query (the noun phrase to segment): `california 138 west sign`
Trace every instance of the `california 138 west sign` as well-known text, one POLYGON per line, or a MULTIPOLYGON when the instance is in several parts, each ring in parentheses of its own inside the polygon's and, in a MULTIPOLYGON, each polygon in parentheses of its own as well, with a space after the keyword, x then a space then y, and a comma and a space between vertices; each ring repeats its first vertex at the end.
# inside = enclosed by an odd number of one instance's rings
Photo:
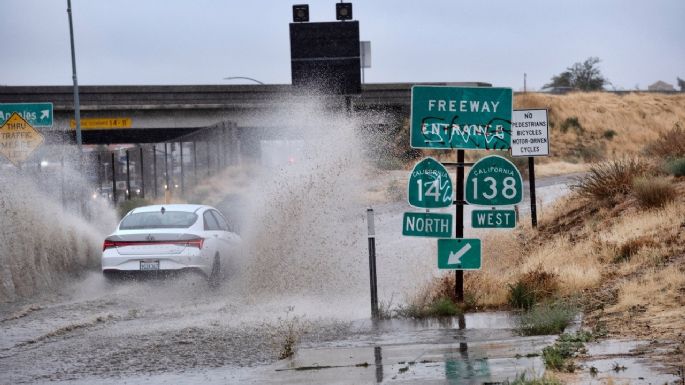
POLYGON ((465 189, 465 200, 470 204, 488 206, 514 205, 522 202, 523 192, 523 187, 522 178, 516 166, 506 159, 500 156, 492 155, 481 159, 473 165, 468 174, 465 189))

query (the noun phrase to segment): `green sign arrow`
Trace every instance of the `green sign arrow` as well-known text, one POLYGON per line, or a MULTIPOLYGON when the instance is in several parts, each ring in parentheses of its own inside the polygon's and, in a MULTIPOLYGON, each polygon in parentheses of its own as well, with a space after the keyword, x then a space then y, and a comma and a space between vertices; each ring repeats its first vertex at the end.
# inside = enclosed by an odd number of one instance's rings
POLYGON ((472 228, 514 228, 516 224, 516 214, 514 210, 472 210, 471 220, 472 228))
POLYGON ((506 159, 500 156, 492 155, 483 158, 474 164, 470 170, 467 177, 465 189, 465 199, 469 204, 491 206, 510 205, 519 204, 522 200, 522 196, 523 184, 521 176, 515 165, 506 159))
POLYGON ((481 239, 438 239, 438 269, 467 270, 479 270, 481 267, 481 239))
POLYGON ((429 157, 422 160, 415 165, 410 175, 408 186, 408 201, 410 205, 419 208, 432 208, 449 207, 453 202, 453 195, 452 182, 448 173, 444 166, 435 159, 429 157))
POLYGON ((53 103, 0 103, 0 126, 11 116, 13 112, 16 112, 33 127, 51 127, 53 124, 53 103))
POLYGON ((421 213, 406 212, 403 218, 403 229, 402 234, 406 236, 430 237, 441 238, 452 237, 452 214, 421 213))
POLYGON ((491 149, 503 150, 511 148, 512 88, 428 86, 412 86, 410 142, 412 148, 443 149, 491 149))

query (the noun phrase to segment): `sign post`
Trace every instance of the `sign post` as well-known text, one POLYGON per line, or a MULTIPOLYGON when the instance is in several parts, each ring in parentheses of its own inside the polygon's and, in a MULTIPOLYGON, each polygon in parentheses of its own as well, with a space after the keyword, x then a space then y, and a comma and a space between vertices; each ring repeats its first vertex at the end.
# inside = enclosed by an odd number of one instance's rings
POLYGON ((546 109, 532 109, 530 110, 515 110, 512 115, 512 156, 517 157, 527 156, 528 158, 531 212, 532 227, 537 227, 537 212, 536 205, 534 157, 539 156, 549 156, 549 142, 548 115, 546 109))
MULTIPOLYGON (((508 88, 495 88, 428 86, 413 86, 412 91, 410 129, 410 143, 412 148, 435 149, 457 149, 456 193, 453 203, 456 211, 455 226, 455 239, 438 239, 438 268, 443 269, 455 269, 455 295, 457 302, 464 302, 463 279, 463 270, 480 268, 480 239, 464 239, 464 228, 463 223, 464 205, 468 203, 464 194, 464 167, 471 165, 464 162, 465 156, 464 149, 485 150, 507 150, 511 148, 512 89, 508 88)), ((434 187, 430 195, 435 199, 434 187)), ((410 179, 410 190, 413 184, 410 179)))

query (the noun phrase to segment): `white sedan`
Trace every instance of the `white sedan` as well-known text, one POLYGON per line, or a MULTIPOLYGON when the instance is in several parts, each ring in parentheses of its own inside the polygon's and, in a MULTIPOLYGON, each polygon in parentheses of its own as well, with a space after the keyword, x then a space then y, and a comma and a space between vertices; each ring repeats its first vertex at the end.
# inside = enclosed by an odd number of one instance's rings
POLYGON ((225 267, 229 259, 236 256, 240 249, 240 237, 229 230, 229 226, 223 215, 209 205, 171 204, 169 205, 156 205, 140 207, 130 211, 121 221, 115 231, 105 239, 103 246, 102 263, 102 271, 106 278, 115 278, 124 275, 134 275, 154 273, 169 273, 194 270, 204 273, 212 284, 218 284, 222 275, 222 263, 225 267))

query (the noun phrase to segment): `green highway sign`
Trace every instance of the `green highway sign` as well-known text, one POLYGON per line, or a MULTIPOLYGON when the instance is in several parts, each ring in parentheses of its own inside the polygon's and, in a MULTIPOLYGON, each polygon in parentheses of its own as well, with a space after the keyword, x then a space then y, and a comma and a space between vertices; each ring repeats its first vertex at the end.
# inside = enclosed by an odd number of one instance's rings
POLYGON ((438 269, 467 270, 479 270, 481 267, 481 239, 438 239, 438 269))
POLYGON ((517 204, 522 201, 523 193, 523 184, 521 175, 515 165, 503 157, 495 155, 491 155, 483 158, 476 162, 470 170, 467 177, 465 189, 465 199, 469 204, 476 205, 492 206, 511 205, 517 204))
POLYGON ((452 215, 450 214, 422 213, 412 212, 405 212, 403 219, 403 229, 402 234, 406 236, 445 238, 452 236, 452 215))
POLYGON ((514 228, 516 224, 516 214, 514 210, 472 210, 471 220, 472 228, 514 228))
POLYGON ((51 127, 53 124, 53 104, 48 102, 44 103, 0 103, 0 125, 4 124, 7 119, 15 112, 19 114, 25 121, 33 127, 51 127))
POLYGON ((512 92, 511 88, 471 87, 427 86, 413 86, 411 96, 410 143, 412 148, 441 149, 487 149, 502 150, 511 149, 512 92))
POLYGON ((410 205, 419 208, 434 208, 449 207, 453 202, 453 193, 452 182, 448 173, 444 166, 439 162, 433 158, 427 157, 416 164, 411 172, 408 184, 408 201, 410 205))

